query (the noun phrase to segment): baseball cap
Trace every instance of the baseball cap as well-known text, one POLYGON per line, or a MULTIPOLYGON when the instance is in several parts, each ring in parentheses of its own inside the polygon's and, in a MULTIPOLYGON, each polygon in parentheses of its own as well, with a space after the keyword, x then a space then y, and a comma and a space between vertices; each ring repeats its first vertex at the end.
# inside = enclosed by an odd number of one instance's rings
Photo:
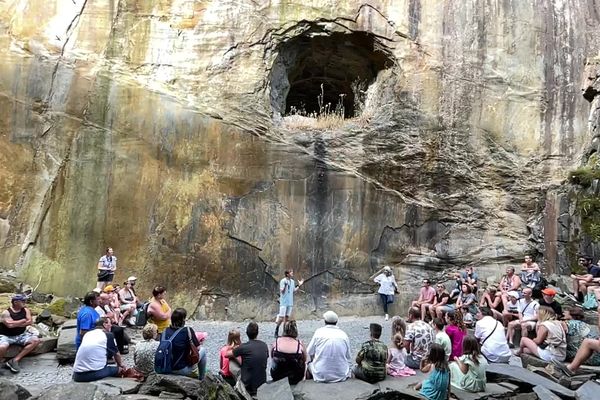
POLYGON ((105 293, 112 292, 114 289, 113 285, 107 285, 104 289, 104 291, 105 293))
POLYGON ((27 297, 25 295, 21 294, 15 294, 11 299, 12 302, 17 301, 26 301, 27 299, 27 297))
POLYGON ((556 290, 555 290, 551 288, 546 288, 542 290, 542 293, 549 296, 555 296, 557 294, 556 290))
POLYGON ((334 312, 330 310, 330 311, 325 312, 323 315, 324 321, 328 323, 337 323, 338 321, 338 315, 334 312))
POLYGON ((135 281, 138 279, 134 276, 129 276, 131 277, 127 278, 127 281, 135 281))
POLYGON ((516 291, 509 291, 507 294, 508 296, 513 297, 517 299, 519 299, 519 293, 516 291))

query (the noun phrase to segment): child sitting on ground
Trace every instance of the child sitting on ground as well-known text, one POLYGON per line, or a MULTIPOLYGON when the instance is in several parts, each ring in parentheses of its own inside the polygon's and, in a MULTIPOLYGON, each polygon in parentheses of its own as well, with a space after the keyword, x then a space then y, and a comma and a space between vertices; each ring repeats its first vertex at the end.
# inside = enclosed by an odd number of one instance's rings
POLYGON ((421 362, 421 371, 425 373, 431 372, 425 381, 416 385, 414 390, 419 390, 419 393, 429 400, 445 400, 449 398, 450 392, 450 375, 449 368, 444 349, 440 344, 433 343, 428 354, 421 362))
POLYGON ((451 378, 451 385, 461 390, 472 392, 483 392, 486 388, 486 375, 487 361, 480 351, 480 346, 476 338, 471 335, 467 335, 462 342, 462 356, 458 356, 454 357, 454 362, 450 364, 451 378))
POLYGON ((398 333, 394 335, 392 343, 388 349, 388 356, 386 366, 387 374, 396 377, 402 377, 416 375, 415 371, 405 365, 405 359, 407 355, 406 349, 404 347, 404 340, 401 334, 398 333))

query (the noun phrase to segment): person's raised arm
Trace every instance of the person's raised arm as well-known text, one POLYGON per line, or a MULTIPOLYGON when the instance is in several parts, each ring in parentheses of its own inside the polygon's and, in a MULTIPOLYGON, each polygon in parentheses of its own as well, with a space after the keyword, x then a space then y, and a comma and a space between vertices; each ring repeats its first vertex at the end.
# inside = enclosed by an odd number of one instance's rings
MULTIPOLYGON (((369 277, 369 280, 371 280, 375 279, 378 275, 382 273, 385 267, 386 266, 382 267, 379 270, 369 277)), ((375 282, 377 282, 376 280, 375 282)))
POLYGON ((302 286, 304 282, 305 281, 301 279, 298 281, 298 285, 295 287, 294 291, 298 291, 301 285, 302 286))

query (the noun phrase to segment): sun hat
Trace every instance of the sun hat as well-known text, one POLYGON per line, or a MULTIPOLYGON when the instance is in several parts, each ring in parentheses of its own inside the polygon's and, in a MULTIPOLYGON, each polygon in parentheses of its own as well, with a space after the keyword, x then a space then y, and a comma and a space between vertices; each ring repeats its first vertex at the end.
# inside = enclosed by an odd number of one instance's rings
POLYGON ((384 271, 391 271, 391 268, 388 266, 384 266, 384 271))
POLYGON ((323 314, 324 321, 327 323, 329 323, 333 324, 338 322, 338 315, 334 312, 330 310, 323 314))
POLYGON ((128 281, 135 281, 138 279, 134 276, 130 276, 127 280, 128 281))

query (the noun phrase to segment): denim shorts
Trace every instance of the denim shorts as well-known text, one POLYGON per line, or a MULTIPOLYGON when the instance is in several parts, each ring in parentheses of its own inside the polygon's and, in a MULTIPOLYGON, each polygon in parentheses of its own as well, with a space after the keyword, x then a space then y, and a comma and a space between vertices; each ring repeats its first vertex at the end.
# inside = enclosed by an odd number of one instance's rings
POLYGON ((22 346, 25 346, 36 338, 36 336, 29 332, 25 332, 21 334, 16 336, 8 336, 0 335, 0 345, 10 345, 14 344, 22 346))

